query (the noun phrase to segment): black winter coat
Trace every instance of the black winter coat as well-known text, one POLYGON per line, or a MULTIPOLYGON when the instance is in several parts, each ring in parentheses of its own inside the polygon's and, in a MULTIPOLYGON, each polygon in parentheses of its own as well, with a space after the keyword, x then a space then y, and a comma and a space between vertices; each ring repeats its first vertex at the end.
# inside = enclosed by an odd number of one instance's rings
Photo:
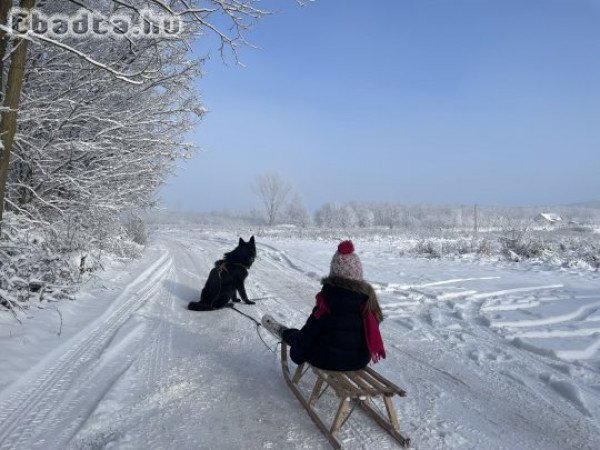
POLYGON ((342 371, 362 369, 369 363, 370 357, 366 342, 361 309, 369 297, 365 293, 341 286, 333 280, 325 278, 321 293, 330 311, 317 318, 315 314, 317 307, 313 308, 313 312, 295 339, 290 351, 291 358, 297 364, 307 362, 321 369, 342 371))

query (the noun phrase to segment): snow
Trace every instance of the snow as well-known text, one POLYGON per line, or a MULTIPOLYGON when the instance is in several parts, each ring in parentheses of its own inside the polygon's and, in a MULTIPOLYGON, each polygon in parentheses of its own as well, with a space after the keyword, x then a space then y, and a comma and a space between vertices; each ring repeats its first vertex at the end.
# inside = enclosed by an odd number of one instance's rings
MULTIPOLYGON (((86 285, 75 300, 30 309, 22 326, 8 314, 0 316, 0 449, 271 448, 329 448, 327 442, 283 382, 274 338, 231 309, 199 314, 185 310, 188 301, 196 299, 213 262, 237 243, 239 234, 229 231, 203 231, 180 227, 158 231, 142 259, 126 265, 116 262, 86 285)), ((512 265, 490 262, 415 259, 399 255, 392 242, 359 239, 354 242, 364 264, 365 277, 376 287, 386 319, 381 327, 389 358, 373 367, 408 392, 406 398, 394 398, 402 431, 411 438, 415 448, 600 449, 600 278, 597 272, 577 270, 542 270, 530 265, 512 265)), ((258 256, 246 284, 250 298, 260 299, 255 306, 239 305, 240 310, 258 319, 267 312, 286 324, 300 326, 309 313, 337 242, 330 239, 257 237, 258 256)), ((395 448, 395 443, 358 410, 354 412, 340 434, 346 448, 395 448)), ((324 394, 321 413, 332 416, 333 394, 324 394)))

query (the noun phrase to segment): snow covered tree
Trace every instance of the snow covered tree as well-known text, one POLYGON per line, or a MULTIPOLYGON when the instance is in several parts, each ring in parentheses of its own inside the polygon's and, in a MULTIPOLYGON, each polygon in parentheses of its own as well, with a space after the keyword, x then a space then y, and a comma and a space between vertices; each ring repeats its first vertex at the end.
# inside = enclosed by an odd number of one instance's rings
MULTIPOLYGON (((77 249, 91 241, 105 240, 116 234, 121 211, 152 206, 154 192, 169 173, 175 159, 189 155, 190 147, 181 138, 204 112, 193 88, 193 78, 199 74, 199 63, 186 59, 188 49, 185 40, 156 39, 154 43, 165 62, 155 67, 163 76, 140 84, 114 80, 114 76, 103 68, 54 46, 48 47, 32 47, 30 69, 25 79, 21 110, 20 130, 15 139, 6 202, 11 211, 51 225, 60 237, 66 251, 77 249)), ((156 48, 149 53, 142 49, 133 55, 128 41, 98 41, 87 53, 97 59, 114 58, 127 61, 128 67, 143 70, 153 64, 156 48)))
POLYGON ((333 202, 331 203, 327 203, 320 208, 315 214, 315 221, 318 226, 328 228, 350 228, 357 227, 359 222, 358 216, 351 206, 333 202))
POLYGON ((388 227, 390 230, 399 225, 400 221, 402 215, 400 210, 400 206, 396 204, 385 202, 387 203, 381 203, 376 205, 374 209, 374 213, 377 226, 383 226, 388 227))
MULTIPOLYGON (((20 102, 21 92, 26 65, 29 40, 18 37, 14 41, 11 51, 5 91, 3 93, 3 99, 0 122, 0 197, 0 223, 3 217, 5 193, 11 150, 17 129, 17 115, 20 102)), ((0 29, 0 74, 0 81, 4 79, 4 62, 8 56, 6 53, 9 34, 9 29, 0 29)), ((3 0, 0 10, 0 25, 4 25, 7 21, 13 1, 3 0)), ((27 11, 31 11, 36 0, 20 0, 20 7, 27 11)), ((2 87, 2 83, 0 83, 0 91, 2 87)))
MULTIPOLYGON (((239 46, 246 43, 244 33, 254 21, 267 13, 255 8, 256 1, 239 2, 235 0, 183 0, 167 2, 156 0, 72 0, 61 2, 40 2, 31 15, 36 0, 21 0, 17 3, 9 0, 3 0, 0 9, 0 61, 9 61, 9 67, 0 66, 0 73, 8 72, 3 95, 3 103, 0 131, 2 135, 2 152, 0 164, 0 221, 2 217, 13 142, 18 127, 17 116, 20 106, 21 87, 28 76, 43 68, 41 64, 49 60, 55 63, 62 62, 66 70, 65 77, 84 80, 86 74, 95 72, 96 77, 102 77, 103 83, 116 81, 119 87, 126 91, 125 83, 140 87, 139 93, 147 92, 149 96, 165 88, 161 85, 186 73, 196 74, 201 64, 200 60, 179 63, 186 52, 172 53, 178 49, 189 49, 189 41, 202 34, 210 34, 218 38, 220 51, 224 55, 229 49, 235 56, 239 46), (75 28, 70 32, 53 32, 69 24, 63 17, 82 13, 89 12, 95 32, 102 30, 102 37, 77 38, 75 28), (49 33, 48 24, 34 28, 32 18, 42 12, 60 20, 58 28, 51 27, 53 33, 49 33), (185 29, 176 35, 173 30, 167 30, 163 20, 157 21, 147 12, 169 17, 185 29), (14 17, 9 10, 13 6, 20 6, 19 22, 8 21, 14 17), (118 13, 130 15, 131 22, 110 18, 118 13), (30 42, 37 47, 37 55, 27 55, 30 42), (136 20, 143 32, 135 34, 132 25, 136 20), (114 32, 108 34, 107 27, 114 32)), ((167 122, 168 112, 163 115, 163 125, 167 122)), ((102 97, 103 101, 110 101, 111 97, 102 97)), ((86 23, 85 32, 92 32, 86 23)))
POLYGON ((278 219, 292 191, 291 185, 277 173, 272 172, 261 174, 256 177, 252 186, 253 190, 261 202, 267 223, 270 226, 274 225, 278 219))
POLYGON ((128 234, 120 221, 127 211, 144 209, 155 204, 154 193, 173 168, 176 160, 190 155, 193 148, 183 137, 204 113, 194 86, 194 79, 200 73, 202 59, 190 59, 190 42, 199 37, 216 37, 218 47, 224 58, 230 53, 236 58, 238 47, 245 44, 245 30, 266 13, 254 7, 257 1, 240 2, 233 0, 183 0, 175 1, 141 0, 72 0, 53 2, 27 0, 13 1, 1 0, 0 5, 0 85, 2 148, 0 164, 0 202, 4 208, 0 231, 0 303, 11 308, 30 295, 47 298, 78 278, 80 266, 67 263, 76 251, 88 263, 86 256, 92 249, 130 250, 120 237, 128 234), (115 27, 113 34, 91 38, 71 33, 50 35, 34 32, 34 16, 25 13, 35 6, 33 12, 71 17, 86 11, 105 25, 115 27), (164 25, 154 21, 147 11, 184 22, 178 34, 153 33, 164 25), (137 35, 120 33, 130 25, 112 20, 115 14, 124 14, 151 32, 137 35), (21 5, 21 22, 9 24, 9 8, 21 5))
POLYGON ((298 193, 294 192, 291 196, 283 215, 285 221, 298 226, 303 227, 307 227, 311 222, 311 216, 302 199, 298 193))
POLYGON ((351 203, 349 206, 353 209, 357 217, 358 225, 359 227, 366 228, 374 226, 375 222, 375 215, 369 206, 363 203, 351 203))

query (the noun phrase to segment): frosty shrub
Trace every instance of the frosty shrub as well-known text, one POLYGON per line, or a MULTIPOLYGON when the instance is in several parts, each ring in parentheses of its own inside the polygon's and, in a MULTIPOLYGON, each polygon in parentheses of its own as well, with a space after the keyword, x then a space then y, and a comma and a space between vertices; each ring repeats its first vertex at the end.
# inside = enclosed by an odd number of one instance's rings
POLYGON ((473 241, 469 239, 463 238, 459 238, 448 252, 449 253, 453 253, 455 252, 460 255, 464 255, 468 254, 473 253, 473 241))
POLYGON ((552 250, 541 238, 532 236, 527 230, 513 230, 500 237, 503 253, 510 259, 515 260, 539 258, 552 250))
POLYGON ((418 241, 413 249, 412 253, 430 258, 440 258, 444 256, 461 256, 473 253, 473 242, 466 238, 453 239, 443 238, 431 238, 427 239, 422 239, 418 241))
MULTIPOLYGON (((570 268, 598 270, 600 266, 600 234, 594 232, 582 238, 578 233, 565 234, 562 230, 545 231, 539 230, 517 230, 503 233, 487 233, 477 238, 468 238, 456 233, 454 238, 447 233, 439 233, 440 237, 430 237, 418 239, 408 250, 408 254, 430 258, 480 258, 518 262, 534 261, 547 263, 549 268, 559 266, 570 268)), ((406 236, 401 238, 408 243, 412 240, 406 236)))
POLYGON ((121 259, 127 260, 133 258, 139 258, 142 254, 144 247, 127 238, 126 238, 120 236, 116 239, 112 239, 108 242, 106 244, 103 250, 121 259))
POLYGON ((130 216, 125 220, 124 225, 125 234, 129 239, 135 243, 143 246, 147 244, 148 240, 148 234, 145 222, 139 217, 135 216, 130 216))
POLYGON ((579 267, 582 263, 587 265, 591 268, 598 270, 600 267, 600 242, 588 239, 572 238, 561 242, 558 246, 558 252, 563 266, 568 267, 579 267))
POLYGON ((61 237, 52 227, 43 227, 20 216, 8 213, 2 224, 0 246, 0 306, 11 309, 20 309, 27 305, 27 301, 51 301, 69 297, 73 294, 75 285, 80 278, 82 268, 86 268, 80 258, 68 258, 58 250, 61 237))
POLYGON ((593 227, 592 227, 588 225, 577 224, 569 227, 568 230, 580 233, 591 233, 594 231, 593 227))
POLYGON ((442 246, 441 242, 431 239, 424 240, 419 240, 415 246, 414 251, 417 255, 424 256, 428 258, 441 258, 442 254, 442 246))
POLYGON ((477 250, 477 254, 481 255, 482 256, 491 257, 494 252, 494 244, 492 240, 487 238, 483 238, 479 243, 477 250))

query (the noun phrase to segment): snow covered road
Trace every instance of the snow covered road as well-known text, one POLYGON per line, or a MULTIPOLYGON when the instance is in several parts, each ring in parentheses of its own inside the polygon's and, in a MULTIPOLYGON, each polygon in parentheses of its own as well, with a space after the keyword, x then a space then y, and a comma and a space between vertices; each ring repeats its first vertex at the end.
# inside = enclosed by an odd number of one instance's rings
MULTIPOLYGON (((172 230, 159 233, 144 260, 133 264, 119 280, 104 280, 113 291, 88 291, 64 313, 66 324, 81 316, 81 327, 66 328, 62 336, 33 335, 26 340, 11 334, 0 334, 0 360, 7 378, 0 388, 0 449, 127 448, 179 449, 218 448, 329 448, 327 443, 282 380, 278 357, 261 342, 253 322, 231 310, 203 313, 188 312, 184 306, 196 299, 213 262, 238 242, 235 234, 172 230), (29 349, 38 358, 22 356, 29 349)), ((357 243, 367 276, 378 289, 386 319, 381 326, 389 357, 375 368, 407 391, 408 397, 395 400, 402 429, 411 438, 415 448, 600 449, 600 282, 596 273, 520 270, 492 265, 446 261, 414 260, 396 257, 385 243, 357 243)), ((258 319, 267 311, 288 324, 300 326, 312 308, 320 277, 327 273, 334 242, 299 240, 258 240, 258 256, 246 284, 249 297, 259 299, 255 306, 241 305, 237 308, 258 319)), ((341 437, 347 448, 395 448, 394 443, 357 410, 348 422, 341 437)), ((266 343, 275 349, 275 341, 261 331, 266 343)))

